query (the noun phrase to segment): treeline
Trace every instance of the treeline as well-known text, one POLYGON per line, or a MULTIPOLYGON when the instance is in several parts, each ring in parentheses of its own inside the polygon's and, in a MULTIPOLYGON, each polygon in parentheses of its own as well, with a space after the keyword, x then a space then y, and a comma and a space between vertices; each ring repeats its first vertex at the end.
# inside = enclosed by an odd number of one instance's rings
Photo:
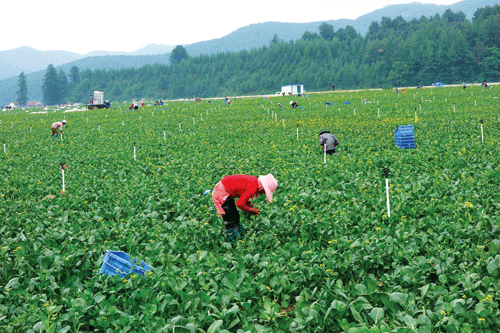
POLYGON ((185 98, 251 94, 268 94, 279 90, 281 85, 293 83, 303 83, 308 91, 327 90, 334 82, 339 89, 424 85, 439 81, 449 84, 482 80, 495 81, 500 79, 500 6, 478 8, 470 22, 462 12, 455 13, 449 10, 443 14, 407 21, 400 17, 393 19, 385 17, 379 22, 372 23, 367 34, 363 37, 350 26, 335 31, 331 25, 324 23, 319 26, 319 33, 305 32, 300 40, 287 42, 279 40, 279 36, 275 36, 268 47, 229 53, 189 57, 170 65, 147 65, 137 69, 103 70, 86 70, 81 73, 75 68, 63 94, 60 88, 62 99, 87 103, 87 96, 94 90, 104 91, 106 99, 119 101, 145 97, 154 99, 185 98))

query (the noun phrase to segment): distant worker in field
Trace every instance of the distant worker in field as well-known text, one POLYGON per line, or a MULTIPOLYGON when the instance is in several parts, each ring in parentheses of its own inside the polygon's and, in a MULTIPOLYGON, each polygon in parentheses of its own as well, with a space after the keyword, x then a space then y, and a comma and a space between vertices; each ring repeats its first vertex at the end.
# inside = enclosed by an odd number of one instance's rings
POLYGON ((486 81, 487 80, 483 80, 483 85, 486 89, 488 86, 488 85, 486 81))
POLYGON ((339 140, 332 134, 328 131, 324 130, 319 133, 319 143, 324 151, 326 147, 326 153, 330 155, 331 155, 336 152, 335 151, 335 147, 339 145, 339 140))
POLYGON ((332 86, 332 90, 333 92, 335 88, 335 84, 333 82, 332 86))
POLYGON ((260 215, 260 210, 253 206, 252 201, 261 194, 265 194, 269 202, 272 202, 272 195, 278 185, 276 180, 271 173, 265 176, 254 177, 247 175, 235 175, 227 176, 217 183, 212 193, 212 197, 218 214, 223 220, 226 231, 230 241, 235 241, 244 230, 240 222, 240 215, 237 208, 255 215, 260 215), (235 203, 235 197, 239 199, 235 203))
POLYGON ((464 81, 462 85, 464 90, 465 88, 466 90, 466 82, 464 81))
POLYGON ((129 106, 129 110, 133 110, 134 108, 134 104, 133 103, 129 106))
POLYGON ((278 107, 281 108, 282 108, 282 106, 279 102, 278 104, 278 107))
POLYGON ((290 104, 292 108, 294 108, 298 107, 298 104, 296 102, 292 101, 290 101, 290 104))
POLYGON ((56 137, 58 136, 58 132, 59 128, 62 134, 63 132, 63 127, 66 123, 66 120, 64 120, 60 122, 56 122, 51 125, 52 134, 51 137, 56 137))

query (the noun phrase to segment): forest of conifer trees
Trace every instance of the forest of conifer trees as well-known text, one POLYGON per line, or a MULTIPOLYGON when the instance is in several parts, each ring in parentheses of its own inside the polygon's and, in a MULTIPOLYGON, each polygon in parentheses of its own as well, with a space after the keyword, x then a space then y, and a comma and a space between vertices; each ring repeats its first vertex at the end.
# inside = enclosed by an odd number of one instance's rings
POLYGON ((280 41, 278 35, 266 46, 248 51, 189 57, 179 62, 168 65, 147 65, 137 69, 105 70, 85 70, 79 73, 78 80, 70 79, 66 89, 58 86, 58 91, 64 92, 64 96, 57 96, 56 100, 70 100, 74 102, 87 102, 85 98, 93 90, 105 91, 106 99, 122 101, 137 98, 166 99, 257 94, 271 94, 279 90, 281 85, 293 83, 303 83, 308 91, 328 90, 333 82, 339 89, 372 88, 427 85, 437 81, 449 84, 484 81, 500 80, 500 5, 478 9, 470 22, 462 12, 454 13, 448 9, 444 14, 407 21, 400 16, 393 19, 385 17, 379 22, 373 22, 364 38, 350 26, 334 31, 332 26, 324 23, 319 28, 319 33, 307 32, 297 41, 280 41))

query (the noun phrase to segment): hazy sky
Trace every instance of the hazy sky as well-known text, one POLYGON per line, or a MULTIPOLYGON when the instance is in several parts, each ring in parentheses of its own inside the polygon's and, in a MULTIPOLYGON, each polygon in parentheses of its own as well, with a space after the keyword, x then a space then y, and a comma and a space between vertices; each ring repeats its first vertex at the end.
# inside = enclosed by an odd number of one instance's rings
MULTIPOLYGON (((240 28, 250 24, 270 21, 303 23, 344 18, 353 19, 387 5, 415 2, 411 0, 307 0, 299 1, 253 0, 249 1, 215 0, 196 1, 182 0, 153 1, 149 0, 132 1, 128 0, 117 1, 99 0, 76 1, 66 0, 5 0, 0 7, 2 11, 0 41, 0 50, 7 50, 23 46, 29 46, 39 50, 65 50, 83 54, 92 51, 102 50, 111 51, 132 51, 152 43, 171 45, 187 44, 222 37, 240 28)), ((422 0, 417 2, 445 5, 456 3, 458 0, 422 0)))

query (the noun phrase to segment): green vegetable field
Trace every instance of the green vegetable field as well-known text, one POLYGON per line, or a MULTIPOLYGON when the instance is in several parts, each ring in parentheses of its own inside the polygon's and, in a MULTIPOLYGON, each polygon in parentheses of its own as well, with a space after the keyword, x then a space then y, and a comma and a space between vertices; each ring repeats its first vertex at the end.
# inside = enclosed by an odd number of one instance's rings
POLYGON ((422 332, 496 332, 500 330, 500 89, 468 86, 466 90, 449 87, 395 92, 391 90, 320 93, 303 97, 239 98, 228 105, 222 100, 171 102, 163 106, 146 106, 130 112, 127 104, 112 104, 111 109, 80 112, 33 114, 19 110, 0 114, 0 332, 422 332), (279 183, 271 204, 262 195, 253 202, 263 212, 256 217, 241 214, 246 235, 230 243, 208 191, 227 174, 265 175, 271 172, 279 183), (124 278, 99 274, 106 250, 123 251, 153 267, 145 276, 131 274, 124 278), (401 125, 414 125, 416 149, 397 149, 394 143, 394 130, 401 125), (341 141, 336 154, 324 158, 317 136, 321 130, 330 130, 341 141), (66 119, 63 137, 51 138, 50 124, 66 119), (388 217, 383 168, 389 168, 390 213, 388 217), (62 190, 61 162, 66 164, 64 194, 62 190), (288 108, 291 98, 302 108, 288 108))

